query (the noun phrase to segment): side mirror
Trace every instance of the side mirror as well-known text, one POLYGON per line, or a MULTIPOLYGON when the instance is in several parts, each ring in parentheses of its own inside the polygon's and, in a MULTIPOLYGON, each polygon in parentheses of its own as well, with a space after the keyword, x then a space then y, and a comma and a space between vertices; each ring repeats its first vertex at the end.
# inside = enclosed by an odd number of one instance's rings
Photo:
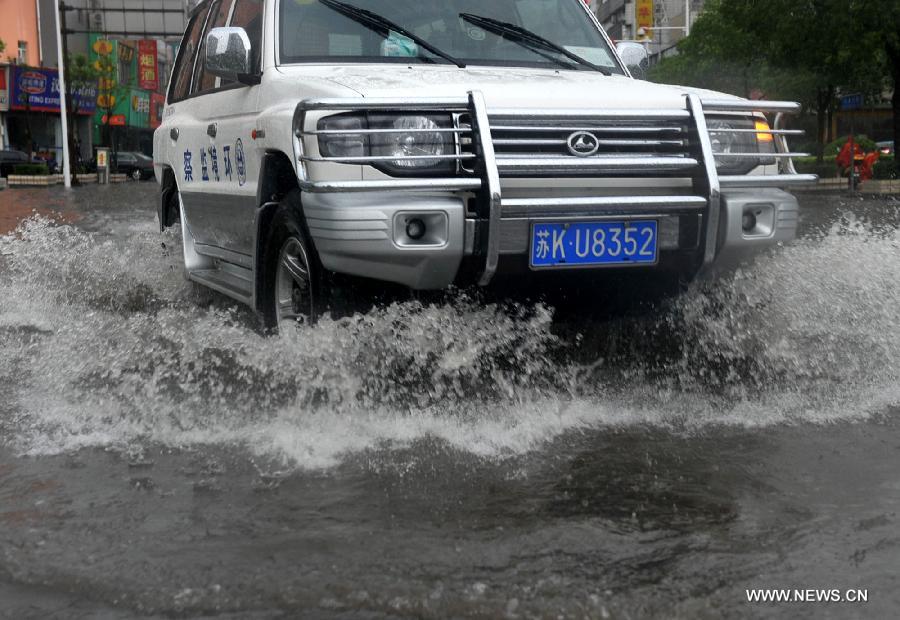
POLYGON ((245 29, 238 27, 220 27, 211 29, 206 37, 205 56, 205 66, 210 73, 231 81, 244 81, 240 79, 249 75, 251 70, 251 44, 245 29))
POLYGON ((642 44, 631 41, 621 41, 616 44, 616 49, 618 54, 635 79, 644 79, 649 66, 649 55, 647 50, 642 44))

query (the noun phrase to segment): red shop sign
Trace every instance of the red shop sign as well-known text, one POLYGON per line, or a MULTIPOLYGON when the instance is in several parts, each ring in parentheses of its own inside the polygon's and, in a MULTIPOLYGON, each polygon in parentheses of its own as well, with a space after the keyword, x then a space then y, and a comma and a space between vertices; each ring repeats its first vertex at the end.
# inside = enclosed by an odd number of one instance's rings
POLYGON ((155 91, 159 88, 157 57, 157 42, 154 40, 140 40, 138 43, 138 84, 141 89, 151 91, 155 91))

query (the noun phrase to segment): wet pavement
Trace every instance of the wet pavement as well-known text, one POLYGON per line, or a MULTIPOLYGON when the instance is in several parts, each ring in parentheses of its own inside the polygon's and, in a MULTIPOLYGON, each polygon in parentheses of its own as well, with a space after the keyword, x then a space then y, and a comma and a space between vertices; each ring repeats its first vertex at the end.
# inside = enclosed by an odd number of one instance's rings
POLYGON ((545 305, 482 304, 470 297, 430 306, 411 299, 267 338, 249 312, 182 280, 178 235, 157 232, 153 183, 72 190, 4 190, 0 195, 0 236, 30 217, 18 230, 0 238, 0 618, 234 617, 393 618, 397 617, 576 618, 892 618, 900 609, 900 235, 900 202, 891 198, 803 194, 802 238, 715 284, 703 284, 652 310, 623 316, 556 322, 545 305), (748 603, 746 588, 865 589, 867 603, 748 603))

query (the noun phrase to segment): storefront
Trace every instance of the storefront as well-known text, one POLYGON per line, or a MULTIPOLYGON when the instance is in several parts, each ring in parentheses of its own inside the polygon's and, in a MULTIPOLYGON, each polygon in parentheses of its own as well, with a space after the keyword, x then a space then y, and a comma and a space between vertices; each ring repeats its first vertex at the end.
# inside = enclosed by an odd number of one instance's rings
MULTIPOLYGON (((34 154, 49 159, 61 160, 63 137, 61 128, 59 80, 56 69, 8 66, 5 75, 8 111, 3 113, 4 117, 3 141, 6 147, 34 154)), ((89 158, 92 150, 91 123, 96 108, 96 87, 77 88, 72 95, 72 125, 78 152, 82 158, 89 158)))
POLYGON ((9 75, 8 66, 0 65, 0 149, 9 149, 9 144, 7 135, 6 118, 9 107, 9 96, 8 89, 9 75))
POLYGON ((152 143, 153 131, 150 124, 151 108, 151 93, 140 89, 132 88, 130 89, 120 89, 121 94, 108 101, 101 99, 101 103, 107 106, 97 108, 95 115, 95 142, 110 144, 114 151, 137 151, 152 155, 152 143), (105 132, 108 132, 108 142, 106 138, 105 132))
POLYGON ((136 41, 107 39, 101 33, 90 34, 90 60, 93 66, 101 75, 95 118, 94 139, 96 143, 110 146, 115 151, 136 151, 152 154, 152 129, 151 118, 162 113, 153 106, 158 104, 159 95, 155 92, 160 86, 158 56, 161 48, 156 40, 149 39, 136 41))

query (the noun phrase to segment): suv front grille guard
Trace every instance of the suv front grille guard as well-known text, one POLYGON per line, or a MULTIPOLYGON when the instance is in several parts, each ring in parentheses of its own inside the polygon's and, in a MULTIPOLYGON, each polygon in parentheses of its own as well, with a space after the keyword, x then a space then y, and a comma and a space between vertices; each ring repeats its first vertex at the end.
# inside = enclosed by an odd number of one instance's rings
MULTIPOLYGON (((716 257, 722 188, 780 187, 816 183, 818 176, 797 174, 791 158, 802 155, 790 152, 786 138, 803 132, 783 128, 784 115, 799 113, 799 103, 734 100, 702 100, 698 95, 687 94, 685 108, 668 110, 492 110, 490 116, 481 92, 471 91, 466 98, 431 98, 311 99, 300 102, 294 112, 293 139, 298 178, 303 192, 429 191, 474 192, 487 225, 486 261, 479 283, 486 286, 492 280, 499 263, 503 218, 589 215, 593 213, 645 213, 702 212, 705 225, 703 263, 708 266, 716 257), (439 130, 453 135, 455 153, 438 156, 365 156, 341 157, 307 155, 304 138, 316 140, 322 135, 372 135, 380 133, 414 133, 435 130, 379 129, 316 130, 306 128, 308 114, 321 111, 347 112, 360 111, 371 112, 448 113, 456 120, 454 127, 439 130), (565 197, 502 199, 501 177, 656 177, 691 178, 694 195, 649 196, 565 197), (333 163, 362 165, 403 159, 456 160, 458 176, 359 180, 319 181, 310 179, 309 165, 333 163), (495 147, 504 149, 524 143, 492 135, 492 128, 502 135, 503 131, 543 132, 576 131, 629 134, 623 139, 599 139, 600 145, 619 152, 598 151, 594 156, 578 157, 555 153, 495 153, 495 147), (773 135, 776 153, 715 153, 710 134, 726 132, 773 135), (773 158, 779 163, 777 175, 718 176, 715 156, 773 158), (708 129, 705 114, 710 113, 777 113, 772 129, 708 129), (686 123, 685 148, 671 152, 672 141, 665 138, 672 125, 648 126, 647 121, 686 123), (659 147, 659 152, 631 152, 642 147, 659 147), (645 140, 633 137, 643 133, 650 137, 645 140)), ((544 140, 526 138, 535 147, 548 146, 544 140)))
POLYGON ((424 130, 408 129, 367 129, 327 130, 305 129, 308 112, 321 111, 348 112, 357 111, 373 112, 448 113, 472 113, 471 96, 467 98, 362 99, 314 99, 302 101, 295 110, 293 125, 293 143, 301 189, 310 192, 351 192, 413 190, 455 191, 478 190, 483 187, 483 180, 480 176, 438 178, 434 177, 336 181, 312 181, 308 172, 308 163, 340 163, 361 165, 392 161, 417 159, 431 161, 452 160, 460 163, 477 158, 477 154, 462 152, 458 147, 464 135, 473 140, 473 132, 471 128, 460 127, 424 130), (379 134, 435 133, 452 133, 457 146, 454 154, 438 156, 386 156, 334 157, 308 155, 303 142, 304 137, 315 139, 322 135, 369 136, 379 134))
MULTIPOLYGON (((754 175, 720 176, 719 181, 721 187, 735 188, 748 187, 781 187, 814 183, 819 179, 816 175, 797 174, 792 158, 807 156, 807 153, 791 152, 787 144, 787 136, 804 136, 803 130, 790 130, 784 128, 784 121, 787 115, 800 113, 800 104, 793 102, 730 100, 703 100, 703 108, 705 112, 736 112, 759 113, 767 112, 776 114, 774 126, 769 130, 727 128, 710 130, 710 133, 734 133, 766 134, 772 136, 776 149, 776 153, 767 153, 761 157, 777 159, 779 175, 754 175)), ((727 157, 748 158, 760 158, 762 154, 758 153, 727 153, 727 157)))

